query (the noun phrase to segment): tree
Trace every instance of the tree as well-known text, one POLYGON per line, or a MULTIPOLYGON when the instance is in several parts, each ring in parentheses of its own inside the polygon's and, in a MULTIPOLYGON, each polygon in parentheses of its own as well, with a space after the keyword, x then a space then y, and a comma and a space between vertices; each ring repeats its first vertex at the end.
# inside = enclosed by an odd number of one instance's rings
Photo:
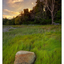
POLYGON ((3 18, 3 25, 5 25, 7 21, 7 18, 3 18))
POLYGON ((58 10, 55 16, 55 21, 56 23, 60 23, 61 25, 61 10, 58 10))
POLYGON ((44 2, 45 5, 49 11, 50 11, 52 20, 52 25, 54 22, 54 10, 55 4, 55 0, 41 0, 39 1, 44 2))
POLYGON ((41 1, 40 3, 40 0, 37 0, 36 2, 36 6, 34 8, 36 15, 40 16, 39 15, 41 16, 39 17, 43 17, 43 9, 44 5, 41 1))
POLYGON ((20 24, 20 18, 17 16, 15 19, 15 24, 18 25, 20 24))
POLYGON ((42 22, 44 21, 42 20, 46 18, 46 15, 43 9, 44 8, 44 4, 41 2, 39 1, 41 0, 37 0, 36 2, 36 6, 33 7, 33 12, 35 13, 31 15, 35 15, 33 16, 34 18, 34 22, 37 24, 41 23, 40 24, 42 23, 43 24, 42 22))
POLYGON ((9 25, 10 23, 10 21, 8 21, 7 20, 6 25, 9 25))

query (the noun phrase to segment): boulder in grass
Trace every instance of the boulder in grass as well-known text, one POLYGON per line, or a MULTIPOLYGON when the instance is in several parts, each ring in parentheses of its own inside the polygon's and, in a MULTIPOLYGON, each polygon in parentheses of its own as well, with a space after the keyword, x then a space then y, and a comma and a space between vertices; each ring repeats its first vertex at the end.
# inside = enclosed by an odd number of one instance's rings
POLYGON ((18 51, 15 56, 15 59, 14 64, 33 64, 35 60, 36 57, 34 52, 24 51, 18 51))

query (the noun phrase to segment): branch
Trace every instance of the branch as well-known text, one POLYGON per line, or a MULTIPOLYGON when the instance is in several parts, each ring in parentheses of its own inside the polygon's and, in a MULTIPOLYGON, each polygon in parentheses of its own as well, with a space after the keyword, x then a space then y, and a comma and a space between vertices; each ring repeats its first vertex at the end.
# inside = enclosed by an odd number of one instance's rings
POLYGON ((46 0, 46 5, 49 11, 51 12, 51 11, 48 5, 48 1, 46 0))
POLYGON ((54 10, 55 0, 52 2, 53 12, 54 10))
POLYGON ((48 11, 49 10, 51 12, 50 8, 49 8, 47 4, 48 11))

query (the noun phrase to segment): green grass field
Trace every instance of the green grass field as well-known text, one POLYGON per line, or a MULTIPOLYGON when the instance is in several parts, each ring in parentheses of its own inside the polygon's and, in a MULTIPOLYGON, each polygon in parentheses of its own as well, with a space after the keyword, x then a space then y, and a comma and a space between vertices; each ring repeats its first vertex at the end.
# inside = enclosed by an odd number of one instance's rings
MULTIPOLYGON (((36 60, 34 64, 61 64, 61 25, 33 25, 35 26, 31 25, 33 26, 29 25, 17 25, 15 26, 13 25, 11 26, 17 28, 15 29, 10 29, 9 32, 3 32, 3 64, 14 64, 15 56, 16 52, 20 51, 21 50, 31 51, 35 53, 36 55, 36 60)), ((5 25, 4 27, 6 27, 5 25)))

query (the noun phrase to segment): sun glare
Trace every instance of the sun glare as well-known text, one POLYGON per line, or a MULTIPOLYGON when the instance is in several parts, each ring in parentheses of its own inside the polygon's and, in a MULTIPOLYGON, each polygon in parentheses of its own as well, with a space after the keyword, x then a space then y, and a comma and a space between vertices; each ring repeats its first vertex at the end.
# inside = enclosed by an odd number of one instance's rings
POLYGON ((33 5, 34 5, 33 1, 32 4, 33 5))
POLYGON ((43 8, 43 11, 45 11, 45 8, 43 8))
POLYGON ((30 11, 32 9, 29 9, 29 13, 30 11))

